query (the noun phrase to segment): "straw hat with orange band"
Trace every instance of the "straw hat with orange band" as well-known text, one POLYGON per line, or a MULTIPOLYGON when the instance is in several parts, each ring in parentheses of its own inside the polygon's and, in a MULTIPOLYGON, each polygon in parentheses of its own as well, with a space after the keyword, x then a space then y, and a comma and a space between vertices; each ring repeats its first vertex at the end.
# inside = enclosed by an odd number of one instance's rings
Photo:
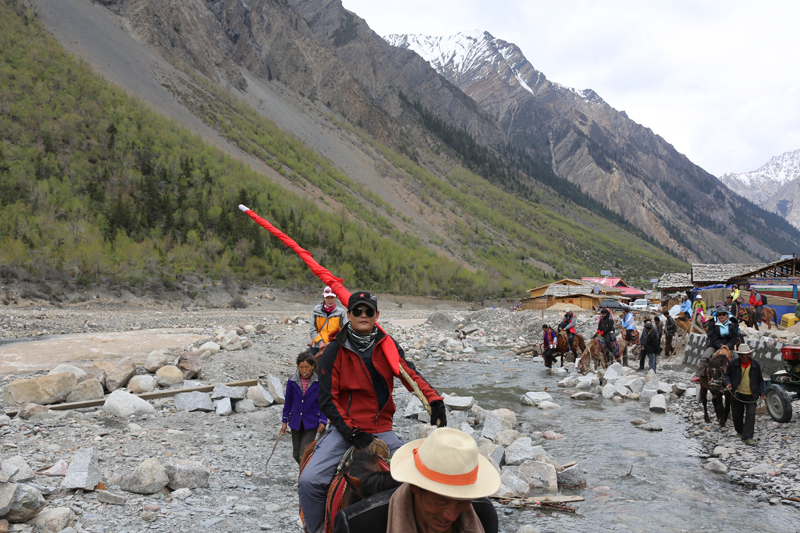
POLYGON ((464 500, 470 500, 488 496, 496 492, 501 482, 499 473, 487 459, 479 454, 476 441, 463 432, 450 428, 437 428, 427 438, 410 442, 398 449, 391 460, 391 474, 393 478, 449 498, 464 500))

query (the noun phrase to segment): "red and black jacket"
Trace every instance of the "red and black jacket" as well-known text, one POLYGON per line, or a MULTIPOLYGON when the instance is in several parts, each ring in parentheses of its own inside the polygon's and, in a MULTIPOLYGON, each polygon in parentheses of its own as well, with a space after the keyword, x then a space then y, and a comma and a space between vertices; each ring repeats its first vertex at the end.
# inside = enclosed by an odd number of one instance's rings
MULTIPOLYGON (((392 418, 396 408, 392 398, 394 376, 383 349, 385 343, 395 343, 400 357, 400 364, 415 382, 429 402, 443 399, 421 376, 416 373, 414 365, 406 360, 402 348, 388 335, 379 330, 372 355, 372 362, 377 375, 386 382, 376 384, 362 358, 355 352, 345 347, 346 330, 342 330, 326 347, 319 361, 319 400, 322 411, 341 434, 346 436, 351 428, 374 434, 392 430, 392 418), (381 409, 379 405, 377 386, 388 392, 388 398, 381 409)), ((407 389, 412 390, 407 384, 403 382, 407 389)))

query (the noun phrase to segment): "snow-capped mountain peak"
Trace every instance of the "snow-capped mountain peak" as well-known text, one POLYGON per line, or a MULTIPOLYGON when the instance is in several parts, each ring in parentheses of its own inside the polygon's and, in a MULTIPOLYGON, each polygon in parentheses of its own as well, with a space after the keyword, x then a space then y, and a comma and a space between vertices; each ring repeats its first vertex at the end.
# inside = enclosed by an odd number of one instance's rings
POLYGON ((800 178, 800 149, 792 152, 787 152, 779 156, 775 156, 767 163, 758 169, 750 172, 742 173, 731 173, 723 175, 720 179, 724 182, 728 180, 734 179, 746 185, 752 185, 758 183, 765 182, 775 185, 780 186, 790 181, 800 178))

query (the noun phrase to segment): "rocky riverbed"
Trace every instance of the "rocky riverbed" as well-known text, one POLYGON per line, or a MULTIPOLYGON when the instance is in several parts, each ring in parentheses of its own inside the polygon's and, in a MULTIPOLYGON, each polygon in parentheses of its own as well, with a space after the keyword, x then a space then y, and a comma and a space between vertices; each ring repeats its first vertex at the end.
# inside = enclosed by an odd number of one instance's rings
MULTIPOLYGON (((282 405, 246 408, 224 416, 204 411, 185 412, 173 398, 150 399, 151 411, 121 417, 100 408, 42 412, 27 420, 18 417, 0 420, 0 464, 8 479, 33 488, 47 502, 39 521, 11 523, 11 531, 31 531, 43 527, 71 527, 78 531, 120 532, 157 531, 297 531, 296 468, 288 437, 281 440, 265 474, 264 464, 278 435, 282 405), (94 448, 97 460, 94 470, 109 492, 62 488, 62 477, 34 474, 29 482, 23 463, 33 472, 64 463, 76 463, 76 453, 94 448), (174 481, 176 465, 190 465, 199 480, 182 487, 174 481), (149 487, 135 491, 134 479, 149 487)), ((294 359, 307 341, 311 305, 264 299, 262 306, 245 309, 177 309, 166 306, 140 308, 99 304, 67 308, 8 308, 0 321, 0 334, 8 339, 45 337, 88 332, 146 331, 153 328, 188 328, 198 332, 197 348, 231 326, 240 327, 239 338, 252 346, 203 355, 201 376, 188 385, 222 383, 274 376, 283 383, 295 369, 294 359)), ((611 402, 641 410, 644 385, 658 382, 654 395, 663 396, 667 418, 680 414, 686 437, 703 447, 704 459, 720 461, 732 491, 740 486, 752 493, 754 505, 776 505, 796 512, 794 498, 800 498, 797 445, 800 435, 796 414, 791 423, 776 426, 767 416, 759 414, 756 433, 760 445, 752 449, 732 441, 732 429, 725 434, 696 418, 699 405, 687 395, 673 397, 672 384, 687 383, 690 375, 680 364, 660 368, 657 382, 628 371, 612 380, 616 393, 607 389, 608 398, 603 400, 603 376, 590 377, 585 388, 572 367, 553 371, 553 385, 570 377, 576 382, 561 390, 591 395, 591 402, 611 402), (671 386, 659 394, 662 382, 671 386)), ((487 309, 475 312, 456 310, 401 309, 396 306, 382 310, 381 322, 403 345, 410 359, 417 361, 424 373, 440 368, 439 381, 445 381, 446 370, 518 363, 541 365, 527 356, 515 356, 511 349, 541 341, 541 323, 556 324, 561 314, 487 309), (465 339, 455 338, 458 328, 471 331, 465 339)), ((499 431, 486 431, 487 412, 474 408, 451 410, 451 419, 480 440, 482 450, 504 468, 504 486, 511 492, 521 479, 536 491, 553 481, 549 471, 533 486, 531 473, 519 466, 529 460, 560 462, 551 456, 557 441, 526 423, 500 420, 499 431), (506 465, 503 457, 509 448, 513 457, 506 465)), ((405 439, 417 438, 425 433, 406 391, 397 390, 397 430, 405 439)), ((521 523, 513 510, 500 509, 503 531, 516 531, 521 523)), ((55 365, 42 361, 42 372, 3 376, 0 385, 5 386, 19 379, 43 375, 55 365)), ((72 365, 89 368, 95 362, 89 353, 70 361, 72 365)), ((595 319, 589 313, 579 315, 579 325, 588 334, 595 319)), ((164 349, 174 361, 190 346, 164 349)), ((520 409, 519 395, 507 408, 520 409)), ((451 390, 447 384, 436 382, 441 391, 451 390)), ((588 473, 580 469, 577 484, 588 473)), ((482 404, 482 397, 476 393, 473 402, 482 404)), ((140 365, 137 375, 147 374, 140 365)))

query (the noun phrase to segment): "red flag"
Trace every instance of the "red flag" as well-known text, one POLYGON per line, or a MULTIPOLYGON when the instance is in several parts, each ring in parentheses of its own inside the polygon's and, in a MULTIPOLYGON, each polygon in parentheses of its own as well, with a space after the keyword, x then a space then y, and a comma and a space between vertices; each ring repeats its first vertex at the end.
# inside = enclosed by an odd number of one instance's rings
MULTIPOLYGON (((266 229, 297 254, 320 280, 331 288, 346 308, 351 294, 342 284, 343 280, 334 276, 331 272, 316 262, 308 251, 301 247, 291 238, 254 212, 245 206, 240 204, 239 209, 245 213, 257 223, 266 229)), ((394 342, 388 342, 384 351, 395 375, 400 375, 400 368, 399 355, 394 342)), ((384 330, 378 325, 379 329, 384 330)))

